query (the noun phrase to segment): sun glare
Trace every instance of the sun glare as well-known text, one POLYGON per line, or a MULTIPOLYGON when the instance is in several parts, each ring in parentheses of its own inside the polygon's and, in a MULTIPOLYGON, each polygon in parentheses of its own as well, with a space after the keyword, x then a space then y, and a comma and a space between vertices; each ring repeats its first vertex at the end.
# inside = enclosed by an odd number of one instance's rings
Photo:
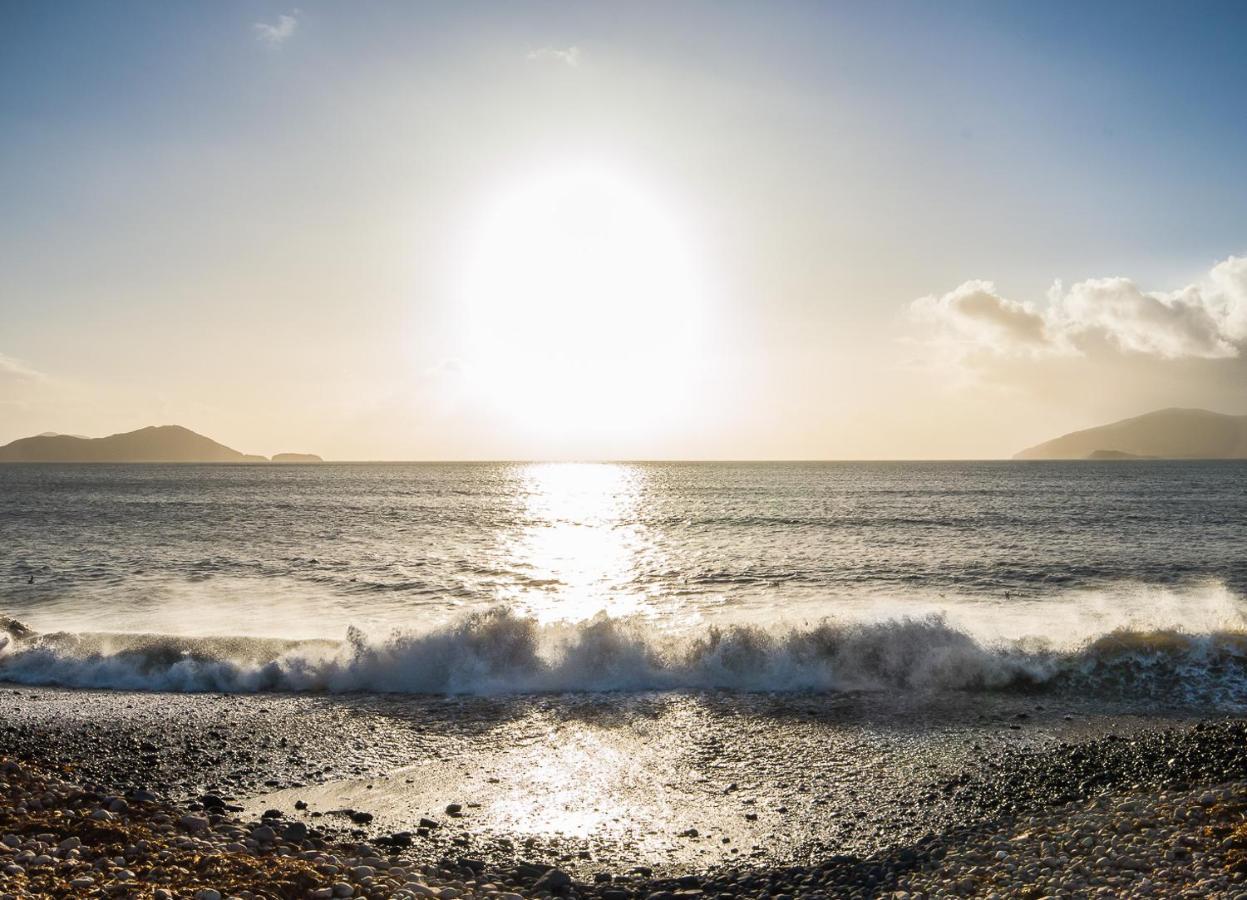
POLYGON ((511 419, 521 431, 542 436, 630 435, 649 433, 678 414, 687 397, 689 377, 697 370, 704 314, 704 288, 690 240, 671 210, 638 181, 604 168, 582 166, 561 169, 520 182, 496 196, 475 227, 464 267, 462 307, 470 350, 470 381, 483 402, 498 416, 511 419))

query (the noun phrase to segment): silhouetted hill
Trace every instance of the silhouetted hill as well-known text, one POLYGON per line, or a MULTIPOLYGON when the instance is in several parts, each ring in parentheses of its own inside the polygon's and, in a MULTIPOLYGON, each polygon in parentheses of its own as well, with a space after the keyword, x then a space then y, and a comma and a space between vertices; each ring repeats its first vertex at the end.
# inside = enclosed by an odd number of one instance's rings
POLYGON ((323 462, 322 458, 316 454, 288 452, 275 454, 272 458, 271 462, 282 463, 316 463, 323 462))
POLYGON ((1180 459, 1206 459, 1247 458, 1247 416, 1231 416, 1203 410, 1171 408, 1065 435, 1022 451, 1014 459, 1065 459, 1146 457, 1180 459))
POLYGON ((180 426, 150 426, 131 432, 91 439, 66 435, 44 435, 16 440, 0 448, 0 462, 240 462, 267 461, 265 457, 244 454, 180 426))

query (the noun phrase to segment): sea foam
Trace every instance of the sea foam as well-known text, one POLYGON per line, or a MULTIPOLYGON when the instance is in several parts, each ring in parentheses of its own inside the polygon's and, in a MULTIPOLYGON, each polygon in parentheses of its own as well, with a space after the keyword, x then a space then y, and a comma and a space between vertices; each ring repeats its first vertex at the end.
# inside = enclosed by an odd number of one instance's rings
POLYGON ((1059 643, 1032 638, 1013 640, 975 636, 942 613, 853 621, 832 620, 772 626, 724 623, 671 629, 640 618, 613 618, 603 614, 577 623, 545 623, 502 607, 475 612, 429 630, 368 634, 352 627, 342 641, 75 632, 36 633, 14 620, 0 620, 0 680, 23 684, 135 690, 240 692, 285 691, 493 694, 541 692, 724 689, 744 691, 1071 691, 1125 698, 1164 697, 1234 707, 1247 703, 1247 631, 1237 626, 1194 632, 1177 627, 1118 627, 1059 643))

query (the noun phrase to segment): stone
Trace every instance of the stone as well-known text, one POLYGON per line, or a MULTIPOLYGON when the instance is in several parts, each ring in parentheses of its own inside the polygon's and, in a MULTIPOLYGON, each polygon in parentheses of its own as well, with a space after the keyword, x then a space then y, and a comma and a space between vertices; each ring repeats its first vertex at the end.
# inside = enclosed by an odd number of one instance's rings
POLYGON ((572 879, 566 872, 553 868, 545 872, 533 885, 534 892, 545 890, 555 893, 571 885, 572 879))
POLYGON ((210 821, 205 817, 188 814, 181 817, 178 821, 178 825, 188 831, 196 833, 206 831, 210 826, 210 821))

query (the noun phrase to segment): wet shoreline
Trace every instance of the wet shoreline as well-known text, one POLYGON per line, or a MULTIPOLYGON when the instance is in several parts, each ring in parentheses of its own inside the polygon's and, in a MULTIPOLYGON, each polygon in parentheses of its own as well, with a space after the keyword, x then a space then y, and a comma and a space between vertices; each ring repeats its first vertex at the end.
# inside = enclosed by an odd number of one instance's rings
POLYGON ((735 878, 727 892, 747 893, 780 873, 802 872, 867 890, 934 864, 933 847, 946 855, 1024 819, 1108 797, 1146 798, 1164 791, 1194 791, 1247 779, 1247 729, 1239 719, 1201 720, 1195 712, 1124 710, 1096 716, 1077 704, 1036 703, 1032 697, 883 698, 878 696, 599 695, 516 698, 449 698, 169 695, 6 687, 0 695, 0 755, 66 768, 75 779, 121 797, 141 790, 176 805, 186 815, 222 815, 258 827, 265 815, 309 828, 327 845, 369 844, 418 867, 454 874, 461 859, 493 872, 555 868, 582 885, 631 884, 629 896, 685 881, 735 878))

